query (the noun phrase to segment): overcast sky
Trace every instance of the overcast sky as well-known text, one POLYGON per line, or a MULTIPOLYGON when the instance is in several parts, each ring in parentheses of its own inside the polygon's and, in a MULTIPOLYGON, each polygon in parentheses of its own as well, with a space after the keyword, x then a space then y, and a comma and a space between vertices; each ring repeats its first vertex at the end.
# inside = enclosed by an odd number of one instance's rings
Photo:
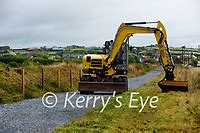
MULTIPOLYGON (((102 46, 105 40, 109 40, 114 39, 115 34, 118 27, 122 22, 153 21, 161 20, 167 29, 169 46, 175 46, 173 47, 186 45, 186 47, 197 47, 200 43, 200 1, 198 0, 123 0, 58 0, 0 0, 0 46, 7 45, 11 46, 12 48, 31 47, 48 46, 50 47, 55 45, 60 46, 65 46, 73 44, 88 46, 102 46)), ((156 43, 152 35, 142 35, 138 36, 131 37, 131 44, 136 46, 154 44, 156 43)))

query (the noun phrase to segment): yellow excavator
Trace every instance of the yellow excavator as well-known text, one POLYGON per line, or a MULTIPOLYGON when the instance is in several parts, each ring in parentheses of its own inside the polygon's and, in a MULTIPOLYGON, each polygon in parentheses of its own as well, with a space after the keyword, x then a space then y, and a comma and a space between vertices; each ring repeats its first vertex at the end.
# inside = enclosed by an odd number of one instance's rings
POLYGON ((174 81, 175 77, 173 72, 175 66, 173 61, 172 56, 168 47, 166 30, 164 26, 160 21, 155 22, 144 22, 126 23, 122 23, 119 27, 116 34, 114 41, 113 40, 105 42, 104 54, 88 54, 83 57, 83 66, 82 73, 80 78, 78 90, 82 93, 105 92, 115 92, 120 93, 124 92, 128 90, 128 82, 127 78, 128 66, 128 43, 129 38, 135 34, 154 34, 155 36, 160 53, 160 62, 165 72, 165 76, 158 84, 162 92, 175 91, 188 91, 188 85, 187 81, 174 81), (146 26, 144 27, 140 25, 154 24, 155 23, 157 27, 148 27, 146 26))

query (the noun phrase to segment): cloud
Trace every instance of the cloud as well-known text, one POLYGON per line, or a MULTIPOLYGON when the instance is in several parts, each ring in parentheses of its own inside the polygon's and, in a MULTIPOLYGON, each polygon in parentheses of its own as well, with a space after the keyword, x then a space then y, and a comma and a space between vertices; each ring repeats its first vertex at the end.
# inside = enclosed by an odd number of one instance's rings
MULTIPOLYGON (((198 0, 188 1, 190 0, 175 0, 177 1, 170 0, 163 2, 159 0, 150 1, 144 0, 137 1, 129 0, 124 1, 116 0, 102 0, 100 1, 88 0, 81 1, 75 0, 12 0, 2 0, 0 3, 0 45, 9 45, 12 47, 27 47, 45 45, 49 46, 56 45, 64 46, 74 44, 96 46, 102 46, 103 42, 114 38, 117 29, 121 22, 142 21, 154 21, 161 20, 166 27, 168 34, 170 46, 180 46, 185 45, 188 47, 197 47, 200 41, 200 27, 198 26, 200 22, 200 18, 198 14, 200 10, 198 6, 200 3, 198 0), (197 37, 190 37, 195 36, 197 37)), ((131 39, 132 45, 146 45, 155 43, 153 36, 137 36, 131 39)))

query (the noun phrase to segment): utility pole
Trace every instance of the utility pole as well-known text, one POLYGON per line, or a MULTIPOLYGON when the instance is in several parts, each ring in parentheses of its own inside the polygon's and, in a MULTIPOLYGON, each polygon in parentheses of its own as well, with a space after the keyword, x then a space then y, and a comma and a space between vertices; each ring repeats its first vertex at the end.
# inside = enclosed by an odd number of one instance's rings
POLYGON ((190 51, 188 49, 188 56, 187 54, 188 60, 188 64, 189 66, 190 58, 190 51))
POLYGON ((182 48, 182 61, 185 66, 185 46, 180 47, 182 48))

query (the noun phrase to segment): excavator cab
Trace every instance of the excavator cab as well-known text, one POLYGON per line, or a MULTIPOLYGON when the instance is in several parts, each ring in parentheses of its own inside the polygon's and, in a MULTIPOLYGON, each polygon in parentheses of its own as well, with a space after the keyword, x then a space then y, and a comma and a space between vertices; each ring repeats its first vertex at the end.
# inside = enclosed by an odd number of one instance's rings
POLYGON ((116 93, 120 93, 124 92, 128 90, 128 82, 127 78, 128 68, 128 60, 127 56, 128 48, 127 43, 123 43, 123 44, 119 50, 118 54, 116 56, 115 60, 113 61, 111 66, 107 65, 105 60, 108 58, 108 53, 109 55, 112 51, 113 47, 113 40, 109 40, 111 41, 105 41, 105 42, 102 55, 98 55, 90 54, 84 56, 83 59, 83 64, 85 64, 85 66, 83 70, 82 71, 82 76, 81 76, 78 89, 80 93, 85 94, 97 92, 101 92, 112 93, 116 90, 116 93), (115 74, 109 74, 113 72, 114 70, 115 74), (112 67, 111 72, 109 67, 112 67))

